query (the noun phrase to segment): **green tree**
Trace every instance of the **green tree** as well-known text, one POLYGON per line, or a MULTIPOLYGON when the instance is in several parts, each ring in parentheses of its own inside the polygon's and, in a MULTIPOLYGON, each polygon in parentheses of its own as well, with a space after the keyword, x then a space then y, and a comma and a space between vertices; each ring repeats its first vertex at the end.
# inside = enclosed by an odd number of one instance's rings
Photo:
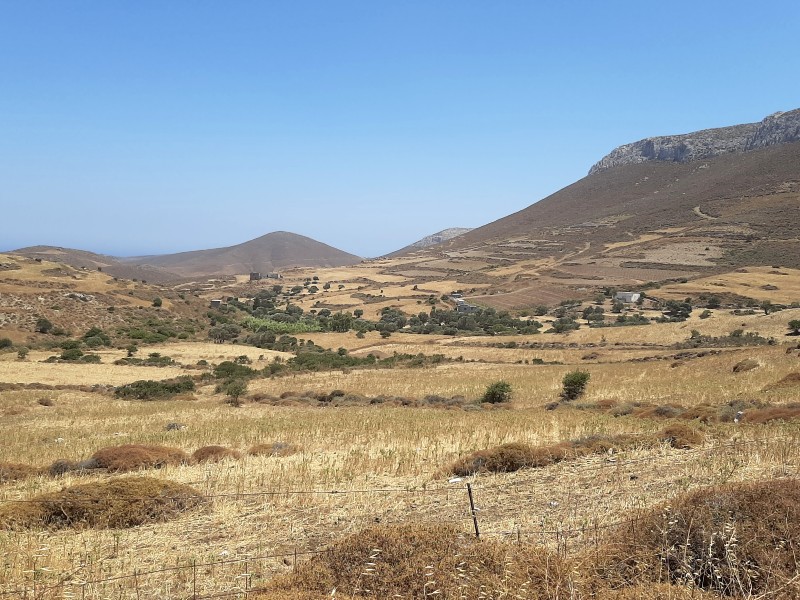
POLYGON ((2 349, 11 348, 13 345, 13 341, 9 338, 0 338, 0 349, 2 349))
POLYGON ((767 315, 771 312, 773 312, 775 308, 771 301, 767 300, 765 300, 761 302, 760 307, 764 312, 765 315, 767 315))
POLYGON ((585 371, 577 370, 569 372, 565 375, 562 381, 562 388, 561 397, 567 400, 573 400, 581 396, 584 392, 590 378, 590 373, 585 371))
POLYGON ((481 403, 491 403, 493 404, 511 401, 512 391, 511 385, 505 381, 498 381, 489 385, 480 400, 481 403))
POLYGON ((790 330, 790 335, 796 335, 794 336, 800 335, 800 319, 795 319, 788 322, 788 327, 790 330))
POLYGON ((29 351, 28 347, 23 346, 19 348, 18 347, 17 355, 20 360, 25 360, 28 355, 29 351))
POLYGON ((330 322, 330 330, 337 332, 348 332, 352 325, 353 317, 348 313, 344 313, 340 312, 333 315, 330 322))
POLYGON ((152 306, 157 308, 162 306, 163 302, 161 298, 159 297, 155 297, 152 303, 152 306))
POLYGON ((224 393, 228 396, 228 403, 234 406, 241 406, 241 396, 246 393, 248 385, 248 381, 244 379, 232 379, 223 386, 224 393))

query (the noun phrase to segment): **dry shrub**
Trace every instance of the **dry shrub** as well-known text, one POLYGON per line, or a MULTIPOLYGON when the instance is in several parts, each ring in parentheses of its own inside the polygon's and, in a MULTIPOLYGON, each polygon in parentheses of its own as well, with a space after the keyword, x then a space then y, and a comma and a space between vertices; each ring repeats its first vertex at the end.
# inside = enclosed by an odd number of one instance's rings
POLYGON ((600 589, 591 595, 592 600, 720 600, 720 595, 702 591, 692 587, 681 585, 647 583, 643 585, 637 585, 616 589, 600 589))
POLYGON ((532 446, 521 443, 508 443, 490 449, 477 451, 459 459, 448 468, 447 472, 459 476, 465 476, 480 472, 489 472, 498 473, 511 472, 524 468, 540 468, 566 460, 572 460, 585 455, 604 453, 612 449, 620 450, 640 445, 653 445, 654 441, 647 437, 621 434, 613 436, 593 436, 546 446, 532 446))
POLYGON ((262 600, 331 598, 334 588, 336 597, 349 598, 435 598, 461 598, 466 590, 484 589, 485 597, 514 597, 514 592, 528 590, 524 597, 558 597, 573 575, 568 564, 542 549, 507 544, 497 541, 479 541, 449 525, 427 524, 404 525, 371 527, 333 544, 327 552, 298 567, 295 572, 273 580, 264 594, 259 596, 262 600))
POLYGON ((22 463, 0 462, 0 482, 16 481, 41 474, 43 469, 22 463))
POLYGON ((296 445, 284 442, 274 442, 270 444, 259 444, 252 446, 247 453, 252 456, 259 456, 264 455, 284 457, 294 454, 300 451, 300 448, 296 445))
POLYGON ((508 443, 490 449, 477 451, 461 458, 448 467, 446 472, 458 476, 466 476, 481 472, 501 473, 512 472, 524 468, 541 468, 560 462, 594 454, 600 454, 615 450, 619 451, 639 447, 652 447, 667 441, 673 448, 688 449, 700 444, 704 441, 704 435, 687 426, 678 424, 670 426, 652 435, 619 434, 615 435, 595 435, 547 446, 532 446, 521 443, 508 443))
POLYGON ((173 397, 172 400, 177 401, 186 401, 188 402, 197 401, 197 397, 191 393, 182 393, 173 397))
POLYGON ((127 444, 129 445, 114 446, 103 448, 94 453, 91 458, 98 468, 104 468, 110 471, 129 471, 147 468, 158 468, 168 465, 176 465, 188 462, 189 458, 185 452, 178 448, 154 445, 127 444))
POLYGON ((742 422, 763 424, 771 421, 780 420, 789 421, 800 417, 800 406, 791 406, 778 406, 770 407, 748 411, 742 417, 742 422))
POLYGON ((660 441, 669 443, 673 448, 682 449, 690 449, 702 445, 705 440, 704 434, 684 424, 673 424, 666 427, 656 434, 660 441))
POLYGON ((201 504, 206 500, 193 488, 183 484, 146 477, 132 477, 85 484, 65 488, 58 492, 41 495, 25 502, 10 503, 0 508, 0 529, 54 528, 128 528, 154 522, 160 522, 176 517, 181 513, 201 504))
POLYGON ((679 417, 684 413, 686 409, 677 405, 667 404, 663 405, 643 407, 633 413, 634 416, 638 418, 657 419, 674 418, 679 417))
POLYGON ((62 475, 75 470, 78 468, 78 462, 66 459, 58 459, 52 463, 48 469, 48 474, 54 477, 62 475))
POLYGON ((669 503, 643 513, 611 534, 604 547, 596 552, 595 574, 612 587, 653 582, 687 584, 725 596, 752 597, 762 594, 781 599, 800 598, 800 583, 789 581, 797 575, 797 557, 800 552, 800 482, 796 480, 767 480, 751 483, 740 483, 700 489, 681 496, 669 503))
POLYGON ((718 407, 710 406, 711 405, 702 404, 689 408, 679 416, 680 418, 686 420, 697 420, 702 423, 707 423, 716 422, 718 415, 718 407))
POLYGON ((200 463, 205 462, 217 462, 228 459, 232 459, 237 460, 241 458, 241 453, 235 449, 217 445, 210 445, 199 448, 195 451, 192 456, 194 460, 200 463))
POLYGON ((765 387, 763 391, 767 391, 775 389, 791 388, 800 386, 800 372, 793 372, 788 374, 784 377, 778 381, 765 387))
POLYGON ((761 365, 759 362, 753 359, 745 359, 733 365, 732 371, 735 373, 746 372, 757 368, 761 365))
POLYGON ((55 405, 55 401, 50 398, 46 397, 42 397, 37 400, 37 403, 42 406, 47 407, 51 407, 55 405))

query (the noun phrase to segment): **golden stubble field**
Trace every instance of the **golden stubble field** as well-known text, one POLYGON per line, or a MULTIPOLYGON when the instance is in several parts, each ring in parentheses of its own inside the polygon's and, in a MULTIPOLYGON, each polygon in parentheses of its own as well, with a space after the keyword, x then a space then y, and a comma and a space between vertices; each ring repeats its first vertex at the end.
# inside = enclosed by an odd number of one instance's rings
MULTIPOLYGON (((459 338, 394 335, 387 340, 343 334, 308 335, 318 344, 362 351, 443 353, 464 360, 421 369, 340 370, 252 380, 248 394, 277 396, 285 392, 331 392, 421 398, 430 394, 477 399, 489 383, 505 379, 515 392, 509 407, 476 410, 380 406, 316 407, 296 399, 275 405, 246 401, 240 409, 226 405, 212 383, 199 388, 192 400, 133 402, 81 389, 11 389, 0 392, 2 460, 45 467, 58 459, 82 460, 104 446, 135 443, 173 445, 189 452, 214 443, 246 451, 255 444, 281 442, 298 446, 299 452, 288 456, 245 456, 240 460, 167 467, 143 474, 190 484, 210 498, 207 505, 170 522, 117 530, 0 531, 0 591, 38 598, 183 598, 255 588, 338 539, 374 524, 449 522, 469 533, 472 527, 464 480, 452 481, 445 467, 465 453, 509 442, 546 444, 597 434, 650 433, 670 422, 571 407, 546 410, 545 405, 557 399, 563 375, 578 366, 592 373, 582 405, 639 403, 719 406, 737 400, 784 404, 795 401, 800 388, 764 389, 800 367, 800 358, 785 345, 732 349, 687 360, 630 361, 675 353, 663 344, 685 340, 696 325, 703 333, 728 332, 733 322, 720 313, 719 320, 608 330, 580 330, 569 335, 522 338, 459 338), (544 349, 493 348, 486 343, 558 341, 563 347, 544 349), (747 357, 759 363, 752 371, 733 373, 733 365, 747 357), (535 356, 565 364, 523 364, 535 356), (186 424, 185 430, 167 431, 170 422, 186 424), (589 362, 581 358, 592 350, 601 356, 589 362)), ((800 450, 797 424, 777 421, 765 425, 688 423, 707 437, 703 446, 690 450, 644 447, 506 474, 471 477, 483 536, 542 544, 566 553, 598 542, 598 533, 640 508, 653 506, 686 490, 716 483, 796 475, 800 450)), ((115 354, 110 352, 101 365, 49 365, 3 357, 0 380, 23 370, 29 383, 51 381, 64 385, 113 385, 144 377, 165 378, 183 370, 108 365, 115 354)), ((201 359, 216 362, 246 354, 258 365, 272 359, 267 352, 243 346, 183 343, 149 348, 191 364, 201 359)), ((65 486, 130 475, 72 474, 56 478, 41 476, 0 484, 0 501, 6 504, 65 486)), ((793 315, 750 316, 747 330, 776 331, 793 315)))

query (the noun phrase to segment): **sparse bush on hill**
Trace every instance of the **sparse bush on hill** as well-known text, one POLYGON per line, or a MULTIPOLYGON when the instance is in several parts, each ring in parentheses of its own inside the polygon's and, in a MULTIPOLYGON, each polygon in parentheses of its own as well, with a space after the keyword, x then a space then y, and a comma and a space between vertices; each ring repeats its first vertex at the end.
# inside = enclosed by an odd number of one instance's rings
POLYGON ((582 396, 590 378, 590 373, 585 371, 575 370, 566 374, 562 380, 562 388, 561 397, 565 400, 570 401, 582 396))
POLYGON ((82 337, 82 341, 87 347, 94 348, 102 346, 111 346, 112 342, 109 336, 101 329, 96 327, 91 327, 82 337))
POLYGON ((36 321, 35 326, 35 330, 36 332, 45 334, 50 333, 53 329, 53 323, 47 319, 42 317, 36 321))
POLYGON ((0 525, 3 529, 74 528, 125 528, 169 520, 188 510, 199 506, 205 502, 200 493, 190 486, 168 481, 144 477, 129 477, 79 485, 35 497, 33 502, 10 504, 0 507, 0 525))

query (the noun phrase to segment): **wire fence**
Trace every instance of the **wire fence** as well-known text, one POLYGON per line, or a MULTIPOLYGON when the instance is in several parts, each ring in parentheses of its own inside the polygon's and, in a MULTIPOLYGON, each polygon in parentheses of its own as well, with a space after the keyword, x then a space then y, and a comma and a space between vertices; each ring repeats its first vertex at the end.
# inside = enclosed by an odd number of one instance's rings
MULTIPOLYGON (((47 600, 54 598, 92 599, 109 597, 139 600, 156 597, 182 598, 193 600, 233 597, 248 599, 262 589, 252 585, 254 579, 261 579, 265 563, 282 561, 283 569, 296 568, 298 561, 325 553, 328 547, 302 548, 297 538, 287 542, 296 546, 285 551, 198 562, 194 561, 152 569, 135 570, 131 573, 82 579, 78 575, 82 568, 56 575, 48 574, 47 581, 33 568, 30 582, 23 587, 0 590, 0 597, 24 600, 47 600), (209 590, 206 582, 221 571, 229 576, 218 579, 232 583, 224 590, 209 590), (165 575, 177 576, 165 583, 165 575)), ((387 487, 352 489, 296 489, 165 497, 159 499, 177 501, 201 498, 208 501, 301 496, 326 496, 335 498, 382 494, 425 496, 447 494, 445 509, 450 509, 452 514, 435 516, 435 523, 459 524, 467 534, 487 538, 491 537, 524 543, 550 544, 565 555, 570 545, 598 544, 602 533, 637 521, 638 517, 604 522, 598 517, 575 524, 549 522, 546 514, 541 515, 539 527, 492 528, 502 520, 492 501, 501 502, 498 492, 510 493, 513 501, 519 501, 543 483, 538 476, 544 470, 528 470, 525 480, 484 483, 482 477, 454 478, 446 485, 413 488, 387 487)), ((683 451, 680 464, 690 465, 707 456, 729 452, 736 455, 756 446, 800 439, 796 436, 787 435, 766 440, 746 440, 717 444, 709 448, 683 451)), ((596 464, 584 464, 573 468, 572 475, 583 475, 647 465, 665 458, 658 455, 628 459, 621 455, 613 455, 596 464)), ((788 463, 788 453, 783 453, 779 477, 797 477, 796 466, 788 463)), ((0 504, 24 504, 41 503, 41 499, 0 499, 0 504)), ((133 502, 153 499, 139 496, 117 496, 113 502, 133 502)), ((319 513, 319 507, 311 507, 300 512, 319 513)), ((96 502, 74 498, 68 503, 96 502)), ((522 519, 529 523, 533 521, 529 513, 522 519)))

